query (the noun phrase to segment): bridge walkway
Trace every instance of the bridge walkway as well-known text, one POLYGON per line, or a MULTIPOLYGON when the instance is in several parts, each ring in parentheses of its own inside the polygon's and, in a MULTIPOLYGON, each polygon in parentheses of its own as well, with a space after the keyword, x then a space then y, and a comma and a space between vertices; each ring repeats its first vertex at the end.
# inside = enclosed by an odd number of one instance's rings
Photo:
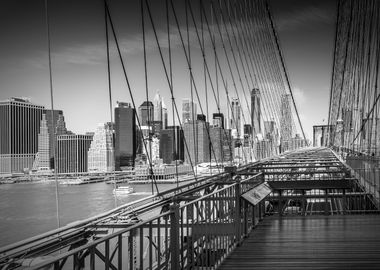
POLYGON ((326 216, 320 215, 318 216, 288 216, 280 217, 276 216, 266 217, 236 249, 226 259, 218 269, 325 269, 380 269, 380 215, 342 215, 326 216))

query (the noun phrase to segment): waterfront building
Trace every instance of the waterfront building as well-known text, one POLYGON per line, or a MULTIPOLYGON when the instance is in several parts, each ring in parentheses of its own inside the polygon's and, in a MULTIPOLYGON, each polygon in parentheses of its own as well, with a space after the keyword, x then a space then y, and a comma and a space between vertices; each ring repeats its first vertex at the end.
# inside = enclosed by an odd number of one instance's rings
POLYGON ((89 135, 83 135, 68 134, 64 135, 57 135, 57 155, 56 169, 57 173, 80 173, 88 171, 88 151, 93 137, 89 135))
POLYGON ((231 129, 236 130, 235 132, 236 132, 234 137, 236 138, 240 138, 241 134, 241 107, 238 98, 232 98, 231 105, 232 109, 231 118, 231 123, 230 125, 231 129))
POLYGON ((138 109, 139 111, 139 117, 140 125, 143 126, 150 126, 154 120, 154 106, 152 102, 150 101, 144 101, 140 106, 138 109))
POLYGON ((211 145, 212 146, 211 151, 211 160, 220 163, 228 162, 232 160, 232 145, 233 141, 232 139, 230 130, 226 130, 222 128, 217 126, 214 126, 209 128, 211 145))
POLYGON ((130 103, 118 102, 118 107, 115 108, 115 166, 115 170, 119 171, 126 167, 133 167, 136 155, 136 149, 137 145, 136 138, 136 130, 135 109, 131 107, 130 103))
POLYGON ((115 164, 114 161, 113 135, 113 131, 110 124, 99 124, 94 134, 88 153, 88 172, 110 172, 114 171, 115 164))
POLYGON ((67 131, 67 130, 63 112, 62 110, 45 110, 44 113, 46 116, 49 138, 49 150, 50 166, 52 170, 54 167, 54 148, 56 144, 56 138, 59 134, 60 135, 71 133, 67 131))
POLYGON ((50 171, 50 138, 48 130, 48 126, 46 118, 46 114, 42 114, 42 117, 40 125, 40 131, 38 135, 38 151, 36 155, 34 169, 39 173, 49 173, 50 171))
POLYGON ((31 170, 33 166, 33 162, 38 151, 38 135, 40 131, 40 124, 42 116, 45 107, 34 104, 28 99, 24 98, 11 98, 8 100, 0 101, 0 174, 9 174, 22 172, 31 170))
POLYGON ((180 160, 184 161, 184 139, 183 130, 181 130, 179 126, 168 126, 167 129, 161 130, 160 135, 160 144, 159 148, 160 156, 165 164, 171 164, 173 161, 180 160))
POLYGON ((193 102, 189 99, 183 99, 182 102, 182 124, 191 122, 196 120, 197 110, 197 104, 193 102))
POLYGON ((194 122, 187 122, 183 124, 183 130, 188 150, 189 151, 185 150, 185 162, 190 163, 190 161, 194 165, 199 163, 206 162, 210 161, 210 145, 209 147, 210 142, 209 137, 207 131, 208 123, 202 120, 197 120, 194 122))
POLYGON ((251 124, 253 133, 252 134, 253 137, 256 141, 258 133, 259 134, 261 134, 261 97, 260 90, 256 88, 251 90, 251 119, 252 123, 251 124))

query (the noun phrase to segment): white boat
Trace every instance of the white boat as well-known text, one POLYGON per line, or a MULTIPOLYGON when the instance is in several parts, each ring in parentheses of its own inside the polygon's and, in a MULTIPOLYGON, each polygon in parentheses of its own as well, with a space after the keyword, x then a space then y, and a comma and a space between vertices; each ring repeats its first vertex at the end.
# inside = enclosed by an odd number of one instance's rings
POLYGON ((120 186, 113 189, 113 194, 116 195, 127 195, 133 193, 134 191, 133 187, 129 186, 120 186))

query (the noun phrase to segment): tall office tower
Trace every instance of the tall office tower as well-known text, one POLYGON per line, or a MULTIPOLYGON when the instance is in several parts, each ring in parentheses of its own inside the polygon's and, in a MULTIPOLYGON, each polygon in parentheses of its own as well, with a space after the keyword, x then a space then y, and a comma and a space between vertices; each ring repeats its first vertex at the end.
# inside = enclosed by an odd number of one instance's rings
POLYGON ((293 120, 292 116, 291 107, 291 95, 289 94, 285 94, 287 95, 282 95, 281 100, 281 110, 280 125, 280 129, 281 141, 284 142, 289 141, 292 137, 293 132, 292 127, 293 120))
POLYGON ((210 148, 211 154, 211 160, 220 163, 224 162, 224 152, 223 148, 225 133, 224 135, 224 130, 222 127, 216 126, 212 126, 214 127, 210 127, 209 132, 210 132, 211 150, 210 148))
POLYGON ((65 135, 58 135, 57 140, 56 169, 57 173, 79 173, 88 171, 88 151, 93 137, 89 135, 83 135, 67 134, 65 135))
POLYGON ((264 139, 269 140, 271 143, 272 148, 270 150, 270 155, 274 155, 278 153, 278 130, 276 124, 277 123, 273 120, 269 121, 264 121, 264 139))
POLYGON ((163 116, 162 123, 162 129, 166 129, 168 125, 168 110, 163 100, 162 102, 162 118, 163 116))
POLYGON ((40 124, 44 108, 43 106, 36 105, 31 103, 30 100, 21 98, 13 98, 4 101, 0 101, 0 174, 8 174, 22 172, 26 169, 28 170, 32 169, 34 159, 38 149, 38 135, 40 131, 40 124))
POLYGON ((113 136, 113 132, 110 125, 106 123, 107 124, 99 124, 96 130, 88 152, 88 172, 112 172, 114 169, 114 159, 113 136))
POLYGON ((139 117, 140 125, 143 126, 151 126, 154 120, 154 106, 152 102, 150 101, 144 101, 140 106, 138 109, 139 111, 139 117))
POLYGON ((250 145, 252 134, 252 126, 249 124, 244 124, 244 132, 243 136, 244 134, 243 146, 245 147, 249 147, 250 145))
POLYGON ((251 117, 253 134, 252 134, 254 139, 256 138, 258 134, 261 134, 261 97, 260 90, 258 89, 252 89, 251 92, 251 117))
POLYGON ((225 125, 224 127, 224 117, 223 113, 213 113, 213 126, 218 127, 220 127, 224 129, 225 125))
POLYGON ((135 109, 133 109, 129 103, 118 102, 118 107, 115 108, 115 166, 115 170, 122 170, 123 167, 133 167, 136 154, 136 130, 135 109))
POLYGON ((233 141, 231 131, 230 129, 226 129, 224 130, 223 149, 223 161, 226 162, 232 161, 233 159, 234 142, 233 141))
POLYGON ((54 167, 54 148, 56 144, 57 136, 60 135, 66 134, 68 133, 65 122, 62 110, 45 110, 44 113, 46 116, 49 138, 49 150, 50 168, 53 169, 54 167))
POLYGON ((158 91, 157 91, 153 101, 154 109, 154 121, 158 121, 162 122, 163 118, 162 111, 162 98, 158 91))
POLYGON ((210 143, 207 131, 208 123, 204 121, 200 120, 196 120, 195 122, 188 122, 183 125, 183 129, 184 135, 189 153, 185 147, 185 161, 190 165, 190 160, 194 166, 199 163, 206 162, 210 161, 210 150, 209 143, 210 143))
POLYGON ((232 98, 231 105, 232 109, 231 118, 231 126, 230 124, 231 129, 235 129, 236 131, 237 136, 240 137, 241 135, 241 107, 238 99, 236 98, 232 98))
POLYGON ((48 126, 46 118, 46 114, 42 114, 42 117, 40 125, 40 131, 38 135, 38 152, 36 155, 35 161, 36 165, 36 170, 40 173, 44 173, 44 172, 48 173, 50 170, 50 138, 48 130, 48 126))
POLYGON ((151 127, 152 127, 152 131, 153 135, 154 135, 159 138, 160 134, 160 132, 162 129, 162 121, 153 121, 151 127))
POLYGON ((161 130, 160 139, 160 147, 159 145, 160 152, 160 156, 165 164, 169 164, 176 160, 184 160, 184 139, 183 130, 181 130, 179 126, 168 126, 167 129, 161 130))
POLYGON ((197 104, 193 102, 189 99, 183 99, 182 102, 182 124, 185 123, 191 122, 196 120, 197 110, 197 104))

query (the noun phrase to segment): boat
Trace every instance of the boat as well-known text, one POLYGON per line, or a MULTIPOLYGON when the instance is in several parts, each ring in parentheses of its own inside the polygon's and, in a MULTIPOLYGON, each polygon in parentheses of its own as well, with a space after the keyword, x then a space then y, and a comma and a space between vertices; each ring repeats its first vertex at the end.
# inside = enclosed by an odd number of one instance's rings
POLYGON ((113 189, 113 194, 116 195, 127 195, 133 193, 134 191, 133 187, 129 186, 120 186, 113 189))

